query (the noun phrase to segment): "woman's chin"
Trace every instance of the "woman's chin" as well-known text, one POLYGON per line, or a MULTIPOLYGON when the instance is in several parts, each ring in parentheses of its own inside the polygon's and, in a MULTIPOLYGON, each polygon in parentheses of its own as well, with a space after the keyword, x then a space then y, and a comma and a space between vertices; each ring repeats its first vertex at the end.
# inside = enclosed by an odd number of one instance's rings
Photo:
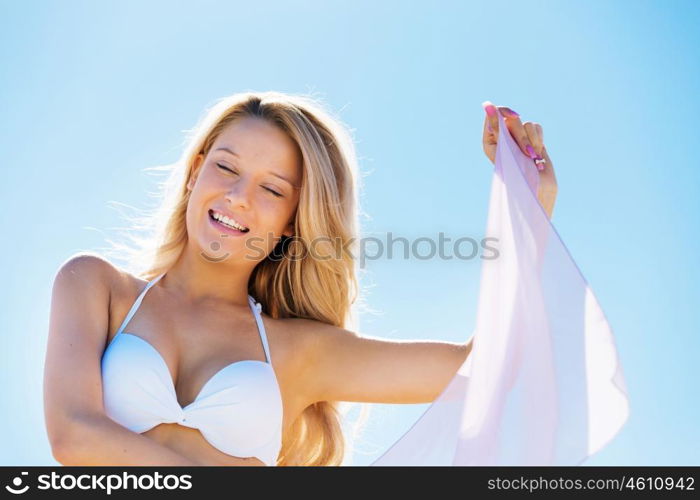
POLYGON ((243 263, 247 259, 252 261, 254 258, 253 252, 245 247, 245 245, 235 244, 230 242, 220 243, 215 241, 200 246, 200 255, 206 260, 213 263, 224 262, 231 264, 236 263, 243 263))

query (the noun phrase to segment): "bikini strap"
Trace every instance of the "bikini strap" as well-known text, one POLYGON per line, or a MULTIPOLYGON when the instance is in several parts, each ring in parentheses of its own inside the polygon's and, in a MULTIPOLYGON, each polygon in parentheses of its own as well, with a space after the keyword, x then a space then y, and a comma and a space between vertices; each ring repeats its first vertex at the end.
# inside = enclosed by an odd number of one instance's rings
POLYGON ((121 333, 136 312, 140 306, 143 299, 147 291, 159 280, 166 274, 164 272, 149 282, 142 291, 133 304, 130 310, 115 335, 115 337, 121 333))
POLYGON ((267 337, 264 325, 262 319, 261 315, 262 305, 258 302, 250 295, 248 295, 249 304, 254 314, 256 321, 258 329, 263 345, 268 363, 271 364, 271 359, 267 337))

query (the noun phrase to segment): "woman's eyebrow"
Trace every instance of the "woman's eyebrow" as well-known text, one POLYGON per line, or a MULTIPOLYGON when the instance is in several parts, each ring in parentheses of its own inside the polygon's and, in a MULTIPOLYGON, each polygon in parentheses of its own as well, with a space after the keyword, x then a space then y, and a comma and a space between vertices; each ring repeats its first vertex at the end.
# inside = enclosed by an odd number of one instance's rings
MULTIPOLYGON (((272 170, 268 170, 268 174, 269 173, 285 181, 293 187, 298 188, 291 180, 284 176, 272 170)), ((223 151, 233 155, 240 159, 240 156, 236 152, 232 150, 227 147, 219 147, 213 151, 223 151)))
POLYGON ((268 174, 269 173, 285 181, 293 187, 296 188, 296 186, 286 177, 274 171, 268 170, 268 174))
POLYGON ((217 151, 223 151, 228 152, 228 153, 240 158, 240 156, 234 151, 226 147, 220 147, 214 150, 217 151))

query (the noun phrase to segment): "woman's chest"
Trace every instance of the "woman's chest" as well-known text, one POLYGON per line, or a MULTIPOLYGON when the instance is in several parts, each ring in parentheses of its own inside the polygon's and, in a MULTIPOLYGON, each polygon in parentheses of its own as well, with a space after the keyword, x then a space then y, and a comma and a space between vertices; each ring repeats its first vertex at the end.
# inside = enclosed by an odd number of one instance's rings
MULTIPOLYGON (((282 428, 287 429, 305 407, 303 394, 294 384, 298 364, 299 348, 303 343, 286 328, 285 322, 260 315, 263 325, 259 325, 251 311, 205 307, 201 308, 175 307, 156 294, 146 297, 137 313, 126 324, 121 325, 142 285, 136 283, 113 291, 110 307, 110 329, 107 344, 113 341, 120 327, 125 338, 109 348, 112 359, 127 358, 130 352, 139 353, 149 366, 132 367, 132 371, 145 370, 141 382, 147 378, 149 367, 161 370, 158 377, 164 395, 170 383, 176 404, 171 405, 174 414, 181 408, 194 411, 216 400, 222 405, 228 400, 232 411, 240 407, 240 414, 230 414, 231 421, 244 417, 245 409, 258 408, 253 403, 258 394, 270 393, 271 406, 280 407, 282 428)), ((110 365, 125 371, 129 369, 128 363, 119 364, 114 362, 110 365)), ((238 423, 242 426, 257 416, 253 415, 238 423)))

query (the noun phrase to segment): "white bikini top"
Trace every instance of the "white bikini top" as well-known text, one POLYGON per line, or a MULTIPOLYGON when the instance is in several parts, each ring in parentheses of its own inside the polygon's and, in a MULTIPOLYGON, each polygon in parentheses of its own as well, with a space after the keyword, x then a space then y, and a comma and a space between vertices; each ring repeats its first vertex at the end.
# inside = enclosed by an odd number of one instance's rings
POLYGON ((162 423, 174 423, 199 430, 207 441, 222 452, 237 457, 255 457, 269 466, 275 466, 281 447, 283 411, 282 398, 277 378, 271 363, 268 342, 260 313, 261 305, 248 295, 249 304, 255 317, 267 361, 245 360, 232 363, 222 368, 207 381, 193 402, 182 408, 178 402, 174 383, 165 360, 152 344, 135 334, 122 332, 139 307, 146 293, 165 273, 148 283, 134 303, 115 336, 104 351, 101 362, 105 413, 113 420, 136 433, 142 433, 162 423))

